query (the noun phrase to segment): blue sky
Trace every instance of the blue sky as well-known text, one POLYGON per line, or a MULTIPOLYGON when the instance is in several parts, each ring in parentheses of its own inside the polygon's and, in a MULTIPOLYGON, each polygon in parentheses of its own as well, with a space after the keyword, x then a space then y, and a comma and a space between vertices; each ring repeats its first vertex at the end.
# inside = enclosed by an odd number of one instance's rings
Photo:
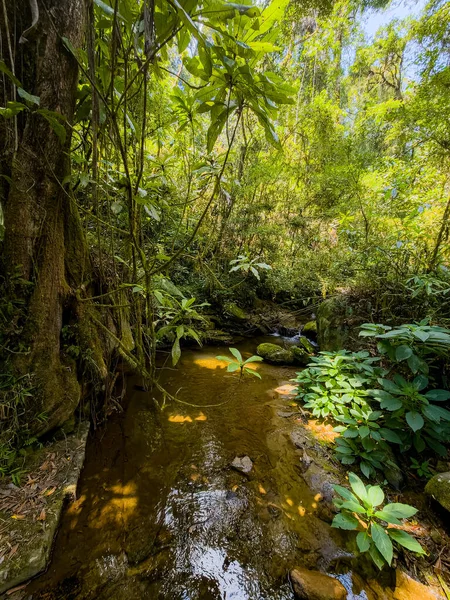
POLYGON ((387 24, 392 20, 396 18, 401 19, 410 16, 418 16, 425 6, 428 0, 393 0, 384 10, 368 11, 364 19, 363 28, 366 34, 369 38, 373 38, 379 28, 387 24))

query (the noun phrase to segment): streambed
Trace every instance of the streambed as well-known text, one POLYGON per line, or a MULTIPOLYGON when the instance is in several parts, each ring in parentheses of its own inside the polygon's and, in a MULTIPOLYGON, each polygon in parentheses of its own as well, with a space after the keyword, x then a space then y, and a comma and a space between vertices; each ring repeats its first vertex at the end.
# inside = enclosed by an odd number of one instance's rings
MULTIPOLYGON (((289 570, 298 565, 330 571, 346 555, 344 535, 319 516, 317 492, 308 487, 299 470, 299 452, 289 438, 297 424, 290 395, 295 368, 277 367, 261 363, 255 366, 263 379, 247 376, 240 382, 238 375, 226 373, 224 364, 214 357, 228 353, 224 346, 184 350, 178 368, 164 367, 160 382, 186 404, 170 402, 140 389, 138 380, 128 380, 128 398, 124 412, 114 416, 103 430, 99 430, 90 440, 77 501, 70 505, 64 515, 48 571, 29 585, 26 592, 34 599, 65 599, 128 600, 132 599, 209 600, 290 600, 294 597, 288 578, 289 570), (249 456, 253 464, 251 472, 245 475, 230 467, 235 456, 249 456)), ((255 353, 259 338, 238 345, 245 358, 255 353)), ((348 598, 367 598, 364 592, 348 598)))

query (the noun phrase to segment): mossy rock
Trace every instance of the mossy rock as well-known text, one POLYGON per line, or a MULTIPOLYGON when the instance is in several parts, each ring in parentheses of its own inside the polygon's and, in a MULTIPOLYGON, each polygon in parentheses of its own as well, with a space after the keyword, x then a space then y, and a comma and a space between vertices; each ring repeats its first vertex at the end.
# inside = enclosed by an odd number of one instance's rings
POLYGON ((263 343, 257 346, 257 354, 263 358, 267 362, 271 364, 280 365, 292 365, 294 362, 294 356, 291 350, 285 349, 278 345, 269 343, 263 343))
POLYGON ((302 330, 302 334, 304 335, 308 335, 311 337, 313 337, 317 335, 317 322, 315 320, 307 322, 303 327, 302 330))
POLYGON ((347 305, 345 299, 338 296, 323 301, 319 307, 317 314, 317 333, 320 350, 325 351, 334 351, 342 349, 346 347, 346 343, 348 339, 348 328, 345 323, 347 305))
POLYGON ((311 342, 305 337, 303 335, 299 340, 299 346, 304 348, 309 354, 313 354, 315 353, 315 349, 311 342))
POLYGON ((433 476, 428 482, 425 487, 425 493, 431 496, 448 511, 450 511, 450 471, 445 473, 439 473, 433 476))
POLYGON ((235 304, 235 303, 230 302, 226 304, 225 304, 224 308, 225 312, 229 314, 234 319, 238 321, 245 321, 249 320, 244 310, 235 304))
POLYGON ((294 362, 297 364, 305 366, 310 362, 310 353, 303 347, 295 346, 290 348, 290 350, 294 358, 294 362))

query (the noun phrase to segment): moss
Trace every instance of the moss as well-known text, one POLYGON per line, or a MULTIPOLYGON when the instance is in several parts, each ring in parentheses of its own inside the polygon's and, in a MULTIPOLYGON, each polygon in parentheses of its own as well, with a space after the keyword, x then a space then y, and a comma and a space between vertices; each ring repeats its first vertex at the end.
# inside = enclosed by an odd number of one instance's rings
POLYGON ((316 335, 317 333, 317 323, 314 319, 314 321, 310 321, 305 324, 302 329, 302 334, 305 335, 316 335))
POLYGON ((294 358, 295 363, 301 365, 307 365, 310 361, 310 353, 303 347, 299 347, 295 346, 297 347, 292 347, 290 350, 294 358))
POLYGON ((244 310, 237 306, 235 303, 230 302, 226 304, 225 304, 224 308, 225 312, 229 314, 230 316, 239 321, 245 321, 247 320, 247 316, 244 310))
POLYGON ((257 346, 257 354, 263 358, 267 362, 273 364, 281 364, 290 365, 294 363, 294 358, 293 353, 289 350, 287 350, 278 345, 269 343, 264 343, 257 346))
POLYGON ((450 511, 450 471, 445 473, 439 473, 435 475, 430 479, 425 487, 425 492, 432 497, 447 510, 450 511))
POLYGON ((317 320, 318 341, 321 350, 326 351, 330 351, 339 350, 345 348, 348 335, 348 329, 345 324, 346 312, 346 301, 341 297, 336 297, 325 300, 318 309, 317 320))
POLYGON ((310 354, 314 354, 315 352, 314 346, 312 344, 307 338, 302 336, 299 340, 299 346, 303 348, 310 354))

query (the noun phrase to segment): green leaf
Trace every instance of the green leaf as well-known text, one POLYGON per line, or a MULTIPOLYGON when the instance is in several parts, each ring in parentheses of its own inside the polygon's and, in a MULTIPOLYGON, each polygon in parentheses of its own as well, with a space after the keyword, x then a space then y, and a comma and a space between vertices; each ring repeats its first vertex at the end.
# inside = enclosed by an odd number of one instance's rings
POLYGON ((425 396, 428 400, 435 401, 445 401, 450 399, 450 392, 446 390, 440 389, 429 390, 426 394, 425 392, 425 396))
POLYGON ((238 363, 234 362, 233 362, 229 364, 227 368, 227 372, 233 372, 237 371, 240 367, 238 363))
MULTIPOLYGON (((109 16, 113 16, 114 14, 114 8, 113 8, 101 0, 94 0, 94 2, 103 12, 109 16)), ((117 16, 123 20, 124 20, 123 16, 118 13, 117 12, 117 16)))
MULTIPOLYGON (((216 118, 212 120, 207 132, 207 150, 209 154, 213 149, 216 141, 218 137, 222 131, 225 124, 227 120, 229 115, 228 108, 225 108, 216 118)), ((230 112, 231 115, 231 109, 230 112)))
POLYGON ((357 502, 357 500, 353 493, 351 491, 344 487, 339 485, 333 485, 333 487, 334 491, 344 498, 344 499, 357 502))
POLYGON ((171 355, 172 353, 172 361, 174 367, 178 362, 181 356, 181 351, 179 338, 177 337, 175 340, 173 345, 171 355))
POLYGON ((398 361, 402 361, 407 359, 412 356, 413 352, 413 351, 409 346, 405 345, 401 345, 396 348, 395 354, 397 362, 398 361))
POLYGON ((234 362, 232 358, 225 356, 216 356, 215 358, 218 360, 222 361, 233 362, 234 362))
POLYGON ((63 123, 65 120, 63 116, 59 113, 45 109, 38 109, 35 113, 39 114, 45 118, 57 136, 60 141, 63 146, 66 140, 66 129, 63 123))
POLYGON ((21 87, 21 83, 20 82, 17 78, 7 66, 5 62, 2 60, 0 60, 0 72, 4 73, 17 87, 21 87))
POLYGON ((367 510, 363 507, 357 502, 349 500, 346 501, 341 504, 341 508, 349 510, 351 512, 355 512, 361 514, 365 514, 367 510))
POLYGON ((402 442, 401 438, 394 431, 387 428, 380 428, 379 431, 384 440, 394 443, 401 444, 402 442))
POLYGON ((434 405, 428 405, 423 408, 423 414, 429 419, 437 423, 438 423, 442 420, 446 421, 450 421, 450 412, 442 407, 434 405))
POLYGON ((368 491, 368 497, 370 502, 373 507, 376 507, 383 503, 384 499, 384 493, 380 487, 378 486, 369 486, 368 491))
POLYGON ((401 521, 387 512, 383 509, 381 511, 377 511, 374 513, 377 518, 392 524, 399 525, 401 525, 401 521))
POLYGON ((40 103, 40 98, 25 91, 23 88, 19 87, 17 90, 19 96, 29 103, 32 104, 39 105, 40 103))
POLYGON ((416 539, 406 532, 402 530, 390 528, 388 531, 389 536, 395 541, 402 546, 409 550, 418 554, 425 554, 425 551, 416 539))
POLYGON ((410 369, 414 374, 418 372, 421 369, 422 361, 416 354, 412 354, 407 360, 407 363, 410 369))
POLYGON ((356 537, 356 541, 360 552, 365 552, 369 550, 370 544, 370 537, 366 531, 362 532, 359 532, 356 537))
POLYGON ((251 356, 251 357, 244 361, 244 364, 246 364, 254 362, 259 362, 263 361, 263 358, 259 356, 253 355, 255 356, 251 356))
POLYGON ((376 547, 379 552, 386 561, 388 565, 392 565, 391 564, 393 556, 393 548, 391 540, 386 532, 383 527, 382 527, 376 523, 371 523, 371 536, 376 547))
POLYGON ((243 362, 241 353, 240 353, 238 349, 234 348, 229 348, 230 353, 241 363, 243 362))
POLYGON ((246 368, 244 368, 244 372, 250 375, 252 375, 260 379, 262 379, 261 375, 256 371, 252 369, 246 368))
POLYGON ((176 327, 176 334, 178 339, 180 339, 184 336, 185 330, 184 326, 182 325, 180 325, 176 327))
POLYGON ((417 509, 409 505, 401 503, 390 503, 383 508, 384 513, 400 519, 412 517, 417 513, 417 509))
POLYGON ((424 423, 424 420, 421 414, 415 411, 410 411, 406 413, 405 417, 407 422, 411 429, 415 432, 419 430, 423 427, 424 423))
POLYGON ((340 513, 333 518, 332 527, 341 529, 346 530, 354 530, 358 528, 359 524, 358 520, 353 516, 347 513, 340 513))
POLYGON ((382 556, 377 549, 374 543, 372 543, 369 549, 369 553, 373 561, 380 571, 382 569, 385 564, 384 560, 382 556))
POLYGON ((369 504, 369 500, 367 492, 366 487, 363 482, 356 474, 351 472, 349 475, 349 481, 353 491, 365 504, 369 504))
POLYGON ((202 46, 206 47, 206 43, 205 39, 203 35, 197 26, 194 22, 191 17, 178 0, 172 0, 177 10, 177 14, 182 22, 186 27, 194 36, 197 40, 202 46))

